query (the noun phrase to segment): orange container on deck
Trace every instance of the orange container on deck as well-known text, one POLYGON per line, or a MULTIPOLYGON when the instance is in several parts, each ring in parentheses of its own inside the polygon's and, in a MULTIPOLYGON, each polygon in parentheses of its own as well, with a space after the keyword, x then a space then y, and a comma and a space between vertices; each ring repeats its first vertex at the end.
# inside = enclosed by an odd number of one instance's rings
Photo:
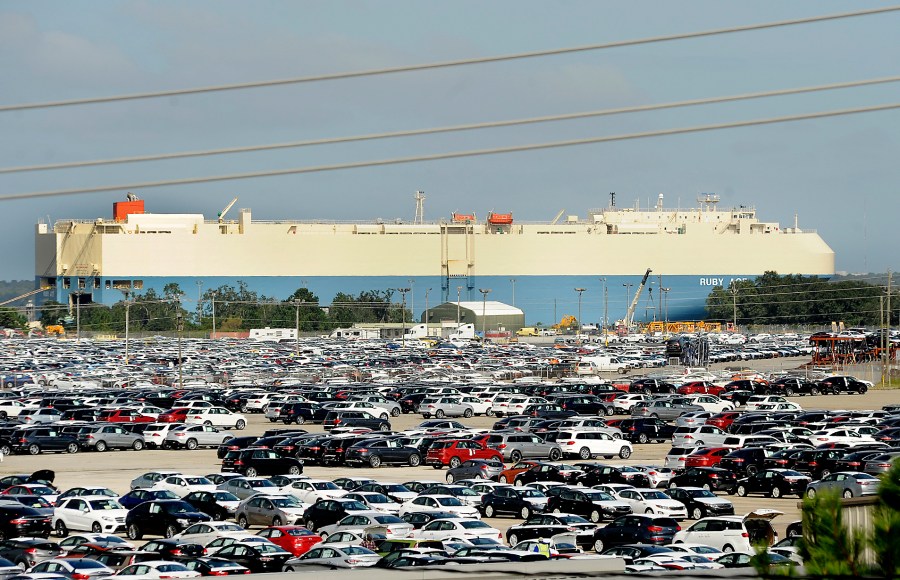
POLYGON ((141 214, 145 213, 144 204, 144 200, 135 200, 137 201, 113 202, 113 212, 114 220, 118 222, 126 221, 128 214, 141 214))
POLYGON ((452 215, 452 221, 455 223, 473 223, 477 220, 475 214, 462 214, 454 212, 452 215))
POLYGON ((491 213, 488 218, 489 224, 494 225, 509 225, 513 223, 513 218, 511 213, 505 214, 491 213))

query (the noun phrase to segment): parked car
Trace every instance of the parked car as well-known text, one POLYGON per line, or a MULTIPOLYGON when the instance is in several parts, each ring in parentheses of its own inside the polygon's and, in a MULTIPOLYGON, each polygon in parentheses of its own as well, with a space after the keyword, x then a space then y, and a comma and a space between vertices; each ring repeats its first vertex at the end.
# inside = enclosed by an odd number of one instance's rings
POLYGON ((259 475, 268 475, 289 474, 298 475, 303 472, 303 465, 298 459, 283 457, 274 451, 267 449, 249 448, 241 450, 228 452, 222 462, 222 470, 236 472, 249 477, 255 477, 259 475))
POLYGON ((575 534, 575 544, 582 548, 589 548, 593 546, 593 533, 597 526, 584 518, 573 514, 561 514, 548 513, 544 514, 534 514, 523 522, 509 527, 506 534, 507 541, 510 545, 514 545, 523 540, 540 539, 548 539, 561 534, 575 534))
POLYGON ((668 494, 671 498, 683 504, 691 518, 697 520, 709 516, 734 515, 734 504, 728 500, 717 496, 709 490, 697 487, 669 487, 668 494))
POLYGON ((769 509, 759 509, 742 516, 725 516, 707 517, 699 520, 684 530, 675 534, 674 539, 675 543, 694 543, 707 545, 721 550, 725 552, 753 552, 753 546, 758 544, 771 545, 776 541, 778 536, 771 524, 771 520, 783 513, 778 511, 769 509))
POLYGON ((547 458, 551 461, 557 461, 563 456, 559 443, 549 442, 536 435, 528 433, 494 433, 489 436, 486 443, 487 447, 499 451, 504 458, 516 463, 524 458, 547 458))
POLYGON ((365 439, 347 446, 343 461, 349 465, 367 465, 373 468, 377 468, 384 464, 407 465, 414 467, 419 466, 422 458, 417 448, 404 446, 396 440, 382 439, 365 439))
POLYGON ((806 490, 806 495, 811 498, 821 491, 834 491, 841 494, 846 499, 877 494, 881 480, 867 473, 855 472, 836 472, 823 477, 819 480, 809 483, 806 490))
POLYGON ((233 439, 233 435, 227 431, 222 431, 215 427, 201 424, 202 425, 188 425, 178 426, 168 430, 163 441, 163 446, 173 448, 184 448, 190 450, 196 449, 199 447, 217 447, 224 444, 233 439))
POLYGON ((610 547, 626 544, 645 544, 666 545, 672 543, 675 534, 681 530, 677 522, 672 518, 656 516, 631 514, 617 518, 602 528, 598 528, 594 533, 594 549, 598 554, 610 547))
POLYGON ((734 493, 742 497, 751 494, 761 494, 776 498, 792 494, 802 497, 812 479, 796 471, 781 469, 768 469, 737 481, 734 493))
POLYGON ((465 461, 471 459, 479 459, 503 461, 503 457, 498 451, 484 447, 473 441, 466 439, 449 439, 435 442, 427 452, 426 463, 437 469, 446 466, 453 468, 460 466, 465 461))
POLYGON ((211 521, 210 516, 196 511, 189 503, 179 500, 152 500, 140 504, 131 509, 126 516, 125 522, 128 539, 139 540, 145 535, 159 535, 167 537, 172 537, 194 523, 201 521, 211 521))
POLYGON ((253 525, 272 526, 293 525, 301 522, 308 504, 303 504, 295 497, 288 495, 266 495, 259 494, 250 497, 242 501, 236 509, 235 518, 238 524, 243 528, 248 528, 253 525))
POLYGON ((607 433, 600 431, 576 431, 560 431, 555 441, 559 446, 564 456, 576 456, 582 459, 586 460, 596 456, 602 456, 606 458, 611 458, 617 455, 623 459, 630 458, 632 451, 632 445, 628 440, 616 439, 607 433))
POLYGON ((449 484, 464 479, 484 479, 489 480, 498 479, 503 469, 503 463, 495 459, 490 460, 476 459, 464 461, 459 467, 449 469, 446 475, 446 479, 449 484))
POLYGON ((681 473, 674 476, 669 482, 669 487, 698 487, 708 491, 729 491, 733 489, 737 481, 737 477, 734 472, 729 470, 711 467, 691 467, 686 469, 681 473))
POLYGON ((305 553, 315 545, 322 542, 323 538, 310 530, 302 526, 294 526, 286 525, 284 526, 274 526, 266 528, 258 532, 257 535, 267 539, 295 556, 299 556, 305 553))
POLYGON ((76 453, 80 448, 77 440, 74 436, 61 433, 57 428, 50 426, 38 426, 23 429, 15 433, 14 437, 9 442, 10 450, 15 453, 26 453, 32 455, 37 455, 43 452, 57 452, 76 453))
POLYGON ((144 448, 145 440, 142 435, 133 433, 118 425, 101 425, 82 429, 77 436, 78 442, 82 449, 90 449, 101 452, 111 449, 131 449, 138 451, 144 448))
POLYGON ((588 488, 564 487, 551 489, 547 506, 547 511, 557 513, 566 513, 581 516, 596 524, 605 519, 613 519, 633 512, 629 504, 601 491, 588 488))
POLYGON ((125 520, 128 510, 118 503, 115 499, 104 496, 84 496, 66 498, 54 510, 51 524, 59 537, 65 537, 69 530, 75 530, 90 531, 96 533, 117 533, 125 529, 125 520))
POLYGON ((536 489, 525 487, 498 487, 481 498, 481 511, 487 517, 494 517, 499 514, 512 514, 527 519, 533 514, 545 511, 548 504, 548 497, 536 489))

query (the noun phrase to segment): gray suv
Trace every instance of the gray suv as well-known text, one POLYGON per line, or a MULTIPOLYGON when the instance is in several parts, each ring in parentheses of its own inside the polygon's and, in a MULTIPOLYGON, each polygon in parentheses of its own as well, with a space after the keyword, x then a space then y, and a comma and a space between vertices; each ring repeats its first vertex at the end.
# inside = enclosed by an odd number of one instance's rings
POLYGON ((562 450, 558 444, 545 441, 536 435, 527 433, 497 433, 489 436, 485 445, 500 452, 505 460, 517 462, 524 458, 546 458, 552 461, 558 461, 562 455, 562 450))
POLYGON ((104 425, 80 430, 76 435, 79 445, 84 449, 91 449, 101 452, 110 449, 127 449, 140 450, 145 447, 145 441, 143 436, 131 432, 117 425, 104 425))

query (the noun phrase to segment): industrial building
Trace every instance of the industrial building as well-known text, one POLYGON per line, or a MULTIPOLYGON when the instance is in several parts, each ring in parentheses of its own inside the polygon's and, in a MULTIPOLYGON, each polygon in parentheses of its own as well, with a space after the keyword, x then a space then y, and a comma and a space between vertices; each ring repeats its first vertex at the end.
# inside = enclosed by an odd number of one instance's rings
POLYGON ((489 301, 474 301, 446 302, 429 309, 423 313, 420 322, 438 326, 444 323, 450 322, 462 324, 474 324, 477 333, 485 332, 489 335, 501 333, 514 333, 525 325, 525 313, 520 309, 502 302, 489 301))

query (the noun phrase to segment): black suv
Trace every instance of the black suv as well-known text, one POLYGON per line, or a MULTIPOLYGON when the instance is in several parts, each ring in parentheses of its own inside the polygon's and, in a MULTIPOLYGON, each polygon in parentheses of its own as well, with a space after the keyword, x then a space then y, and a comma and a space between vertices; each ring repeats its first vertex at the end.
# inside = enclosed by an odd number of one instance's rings
POLYGON ((255 477, 259 475, 276 475, 287 474, 298 475, 303 472, 303 464, 297 459, 290 457, 283 457, 272 450, 260 448, 251 448, 235 451, 229 451, 222 460, 222 471, 236 472, 248 477, 255 477))
POLYGON ((152 500, 137 505, 128 512, 125 520, 128 539, 139 540, 147 534, 164 536, 170 538, 179 533, 194 523, 212 520, 209 515, 197 511, 191 504, 181 500, 152 500))
POLYGON ((51 530, 51 519, 49 515, 43 514, 37 510, 12 501, 5 501, 0 504, 0 537, 5 538, 28 537, 36 537, 45 538, 49 537, 51 530))
POLYGON ((818 382, 819 387, 822 392, 831 394, 844 393, 856 393, 863 394, 867 392, 868 388, 867 384, 852 376, 833 376, 824 379, 818 382))
POLYGON ((277 419, 287 425, 291 423, 299 424, 322 422, 328 413, 328 410, 321 407, 318 403, 305 402, 289 403, 282 406, 277 419))
POLYGON ((671 425, 657 418, 645 417, 647 418, 634 418, 626 419, 610 424, 614 425, 620 429, 624 438, 632 442, 642 443, 647 443, 651 441, 660 442, 667 442, 671 440, 676 428, 674 425, 671 425))
POLYGON ((391 425, 388 421, 375 416, 363 411, 330 411, 323 421, 323 426, 325 430, 330 430, 337 427, 361 427, 368 428, 379 431, 391 431, 391 425))
POLYGON ((594 549, 598 553, 609 547, 626 544, 643 544, 666 545, 672 543, 675 533, 680 531, 680 527, 673 518, 644 515, 627 515, 616 519, 603 528, 598 528, 594 533, 594 549))
POLYGON ((818 395, 820 392, 820 387, 815 383, 799 377, 784 377, 766 386, 762 386, 757 389, 757 394, 783 394, 784 396, 805 395, 818 395))
POLYGON ((748 447, 746 448, 736 449, 724 456, 718 465, 719 468, 731 471, 739 476, 748 475, 752 475, 764 469, 766 459, 768 455, 764 449, 760 447, 748 447))
POLYGON ((651 487, 650 480, 647 475, 637 471, 632 471, 626 472, 622 468, 603 464, 580 463, 573 466, 583 471, 577 478, 577 483, 589 487, 602 484, 625 484, 634 486, 640 488, 647 488, 651 487))
POLYGON ((671 383, 657 379, 649 378, 641 378, 631 382, 628 392, 632 393, 655 394, 672 394, 676 393, 676 386, 671 383))
POLYGON ((51 451, 75 453, 80 449, 76 436, 60 433, 57 428, 41 426, 28 428, 18 432, 9 440, 13 452, 37 455, 44 451, 51 451))

